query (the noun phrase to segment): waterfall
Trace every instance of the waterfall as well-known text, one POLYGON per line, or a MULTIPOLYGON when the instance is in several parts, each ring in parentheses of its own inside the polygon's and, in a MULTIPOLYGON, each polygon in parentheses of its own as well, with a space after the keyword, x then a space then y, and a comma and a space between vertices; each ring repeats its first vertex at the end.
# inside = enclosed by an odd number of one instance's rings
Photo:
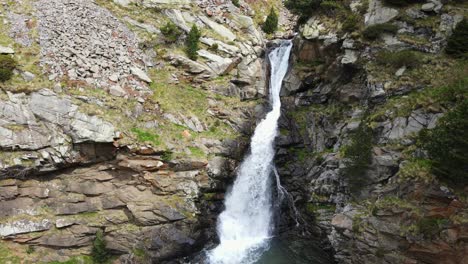
POLYGON ((274 140, 277 135, 281 104, 280 93, 282 82, 288 68, 289 55, 292 45, 291 41, 282 41, 280 45, 271 51, 268 55, 271 67, 270 80, 270 98, 272 109, 258 125, 251 140, 251 151, 241 164, 231 191, 225 198, 225 210, 219 215, 217 228, 220 244, 207 254, 211 264, 229 264, 254 263, 268 247, 273 227, 272 219, 273 215, 272 204, 272 182, 274 150, 274 140))

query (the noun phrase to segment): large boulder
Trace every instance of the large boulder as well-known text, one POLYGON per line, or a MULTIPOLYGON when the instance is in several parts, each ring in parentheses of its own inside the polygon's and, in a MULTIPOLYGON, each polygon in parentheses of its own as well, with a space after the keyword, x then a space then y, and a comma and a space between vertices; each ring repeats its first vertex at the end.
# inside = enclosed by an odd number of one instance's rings
POLYGON ((384 6, 383 3, 379 0, 370 0, 369 2, 369 6, 368 11, 365 15, 365 25, 368 26, 385 23, 396 17, 398 14, 398 10, 396 9, 384 6))

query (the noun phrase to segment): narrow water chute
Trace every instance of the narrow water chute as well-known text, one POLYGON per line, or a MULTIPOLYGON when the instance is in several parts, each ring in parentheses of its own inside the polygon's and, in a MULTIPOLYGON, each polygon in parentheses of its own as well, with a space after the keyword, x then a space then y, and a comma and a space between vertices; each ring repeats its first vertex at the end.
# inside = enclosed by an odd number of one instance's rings
POLYGON ((225 210, 219 215, 217 228, 220 244, 208 254, 209 259, 211 264, 231 264, 254 263, 268 247, 272 232, 273 221, 272 202, 272 179, 274 151, 274 140, 278 132, 278 122, 281 107, 280 92, 283 79, 287 72, 289 57, 292 45, 291 41, 282 41, 279 46, 273 49, 268 56, 271 65, 270 78, 270 98, 272 109, 258 125, 251 140, 251 151, 241 164, 231 191, 225 198, 225 210))

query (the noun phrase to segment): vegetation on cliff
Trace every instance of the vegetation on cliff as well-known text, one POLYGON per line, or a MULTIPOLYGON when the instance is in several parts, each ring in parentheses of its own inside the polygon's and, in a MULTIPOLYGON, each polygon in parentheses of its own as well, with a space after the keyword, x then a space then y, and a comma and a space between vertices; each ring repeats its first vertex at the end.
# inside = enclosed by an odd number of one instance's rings
POLYGON ((106 243, 104 239, 103 233, 100 229, 96 234, 95 241, 94 239, 93 246, 91 256, 95 263, 105 263, 109 260, 110 256, 109 252, 106 248, 106 243))
POLYGON ((459 22, 453 33, 449 38, 447 44, 446 53, 455 57, 468 59, 468 19, 464 18, 460 23, 459 22))
POLYGON ((9 55, 0 55, 0 82, 4 82, 11 79, 13 75, 13 71, 16 67, 17 66, 17 62, 14 59, 14 58, 9 55))
POLYGON ((270 12, 265 21, 262 27, 263 31, 268 34, 272 34, 273 33, 277 30, 278 26, 278 16, 277 14, 273 8, 271 8, 270 12))
POLYGON ((201 33, 196 25, 193 25, 187 37, 186 43, 185 52, 188 57, 193 60, 197 60, 198 54, 197 56, 197 52, 199 49, 199 40, 201 36, 201 33))
POLYGON ((346 166, 342 172, 342 173, 348 180, 350 187, 351 192, 354 193, 358 192, 367 181, 366 173, 372 160, 372 140, 373 142, 372 130, 363 120, 357 129, 351 136, 351 142, 348 146, 344 147, 343 155, 346 160, 346 166))
POLYGON ((160 28, 161 33, 165 36, 167 42, 172 43, 177 41, 180 36, 182 32, 181 31, 174 23, 170 21, 160 28))
POLYGON ((443 180, 461 187, 468 184, 468 99, 466 98, 439 120, 438 124, 433 130, 425 130, 421 133, 421 137, 423 148, 427 150, 432 164, 432 172, 443 180))

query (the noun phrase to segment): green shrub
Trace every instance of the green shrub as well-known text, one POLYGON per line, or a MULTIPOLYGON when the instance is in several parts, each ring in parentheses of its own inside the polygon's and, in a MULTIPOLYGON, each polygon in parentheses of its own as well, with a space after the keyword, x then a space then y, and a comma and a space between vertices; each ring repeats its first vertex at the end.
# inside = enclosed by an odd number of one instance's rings
POLYGON ((163 34, 167 42, 171 43, 176 42, 179 37, 180 37, 181 33, 180 29, 172 22, 167 22, 165 25, 160 28, 161 33, 163 34))
POLYGON ((0 55, 0 82, 4 82, 10 80, 13 75, 13 71, 17 66, 17 64, 15 60, 9 55, 0 55))
POLYGON ((285 7, 289 9, 291 12, 304 18, 306 18, 312 15, 319 8, 322 1, 323 0, 286 0, 285 3, 285 7))
POLYGON ((170 162, 173 158, 173 152, 169 151, 165 151, 161 156, 161 160, 165 162, 170 162))
POLYGON ((27 255, 28 254, 31 254, 35 252, 35 247, 31 245, 29 245, 26 250, 27 255))
POLYGON ((232 0, 232 4, 237 7, 241 7, 240 6, 239 0, 232 0))
POLYGON ((409 5, 416 3, 420 3, 424 1, 420 0, 385 0, 384 3, 388 5, 393 6, 401 7, 409 5))
POLYGON ((357 7, 357 11, 362 15, 366 13, 367 13, 369 6, 369 0, 361 0, 361 4, 357 7))
POLYGON ((458 23, 453 33, 449 38, 447 43, 446 52, 448 54, 454 57, 463 58, 464 58, 468 59, 468 21, 467 19, 463 19, 462 21, 458 23))
POLYGON ((272 34, 273 33, 277 30, 278 26, 278 16, 274 9, 272 7, 270 11, 270 12, 262 26, 263 31, 268 34, 272 34))
POLYGON ((385 33, 389 33, 394 34, 398 31, 398 27, 395 25, 394 25, 386 23, 382 24, 378 24, 367 27, 363 32, 364 39, 365 38, 369 40, 374 40, 378 38, 381 34, 385 33))
POLYGON ((421 234, 426 238, 430 239, 438 235, 442 230, 449 222, 449 220, 447 219, 436 218, 432 218, 424 217, 426 218, 422 218, 417 222, 416 227, 416 231, 420 234, 421 234))
POLYGON ((345 147, 344 152, 344 158, 346 158, 345 167, 342 172, 342 173, 348 180, 351 192, 356 193, 362 185, 366 183, 367 179, 366 174, 368 168, 371 163, 372 159, 372 143, 373 139, 372 130, 363 120, 354 134, 351 137, 351 144, 345 147))
POLYGON ((196 25, 193 25, 188 35, 186 42, 185 52, 188 57, 193 60, 196 60, 198 56, 197 53, 199 49, 199 38, 201 37, 201 33, 197 27, 196 25))
POLYGON ((358 14, 350 13, 346 16, 344 23, 343 21, 342 30, 346 32, 351 32, 356 30, 359 28, 359 24, 361 19, 359 15, 358 14))
POLYGON ((431 172, 431 164, 430 160, 422 159, 412 159, 405 163, 400 169, 397 174, 402 180, 410 180, 423 181, 427 183, 432 182, 434 177, 431 172))
POLYGON ((96 238, 93 242, 93 246, 91 254, 92 258, 95 263, 104 263, 108 261, 110 257, 110 255, 107 249, 106 248, 106 243, 103 237, 103 232, 99 230, 96 234, 96 238))
POLYGON ((219 47, 220 46, 216 43, 215 43, 209 47, 209 51, 210 50, 215 52, 218 51, 219 47))
POLYGON ((320 8, 324 11, 334 11, 339 10, 344 8, 344 7, 340 1, 329 0, 325 0, 320 3, 320 8))
POLYGON ((423 130, 420 134, 420 141, 423 148, 427 150, 429 157, 432 162, 431 170, 439 178, 448 182, 462 187, 468 184, 468 98, 466 98, 456 106, 443 117, 438 122, 437 126, 431 130, 423 130))
POLYGON ((404 50, 402 51, 393 52, 387 51, 382 51, 377 54, 376 58, 376 62, 379 64, 395 68, 399 68, 405 66, 409 68, 414 68, 421 64, 422 60, 418 53, 408 50, 404 50))

